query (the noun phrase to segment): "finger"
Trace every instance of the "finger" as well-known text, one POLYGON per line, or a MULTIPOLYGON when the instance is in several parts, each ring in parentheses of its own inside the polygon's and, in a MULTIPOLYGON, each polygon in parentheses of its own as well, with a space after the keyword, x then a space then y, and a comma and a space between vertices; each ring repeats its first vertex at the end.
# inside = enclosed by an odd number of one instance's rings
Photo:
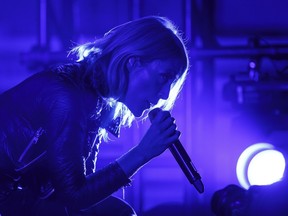
POLYGON ((168 117, 170 118, 166 118, 159 126, 161 131, 167 130, 169 128, 173 125, 175 125, 176 128, 175 119, 172 117, 168 117))
POLYGON ((175 131, 175 133, 171 136, 166 139, 166 144, 170 145, 176 142, 179 138, 181 134, 181 132, 179 131, 175 131))
POLYGON ((176 132, 176 130, 177 126, 174 124, 169 127, 164 131, 163 132, 163 136, 169 137, 173 136, 176 132))

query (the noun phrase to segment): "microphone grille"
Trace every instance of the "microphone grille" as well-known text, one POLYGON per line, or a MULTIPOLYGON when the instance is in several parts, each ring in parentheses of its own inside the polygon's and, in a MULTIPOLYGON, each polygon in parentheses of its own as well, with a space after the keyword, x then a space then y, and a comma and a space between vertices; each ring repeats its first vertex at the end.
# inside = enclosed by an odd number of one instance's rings
POLYGON ((148 116, 151 123, 153 121, 157 114, 161 109, 160 108, 156 108, 152 110, 148 113, 148 116))

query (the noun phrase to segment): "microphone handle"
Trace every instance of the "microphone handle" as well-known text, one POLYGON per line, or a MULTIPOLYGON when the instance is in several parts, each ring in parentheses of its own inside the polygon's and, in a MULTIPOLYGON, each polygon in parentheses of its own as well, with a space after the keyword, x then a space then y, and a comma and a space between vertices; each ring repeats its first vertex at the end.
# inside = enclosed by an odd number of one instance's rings
POLYGON ((199 193, 203 193, 204 191, 204 186, 201 180, 201 176, 200 175, 197 171, 192 162, 188 154, 184 148, 179 140, 178 140, 170 146, 169 149, 176 160, 180 167, 191 184, 193 184, 199 193))
MULTIPOLYGON (((196 189, 199 193, 203 193, 204 191, 204 186, 201 180, 201 177, 194 166, 189 156, 179 140, 176 141, 176 142, 169 146, 169 148, 172 154, 176 160, 182 170, 188 179, 191 184, 193 184, 196 189)), ((160 110, 159 108, 154 108, 156 109, 151 110, 149 114, 149 118, 151 122, 152 122, 155 116, 160 110)))

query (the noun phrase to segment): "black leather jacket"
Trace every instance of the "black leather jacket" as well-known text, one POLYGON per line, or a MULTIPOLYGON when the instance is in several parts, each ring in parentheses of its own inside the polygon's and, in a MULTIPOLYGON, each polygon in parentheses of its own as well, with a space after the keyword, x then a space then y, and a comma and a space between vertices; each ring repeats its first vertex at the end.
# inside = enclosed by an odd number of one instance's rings
POLYGON ((64 205, 72 207, 76 209, 84 209, 98 202, 131 181, 115 161, 108 166, 89 175, 85 175, 85 163, 90 149, 87 140, 89 129, 89 122, 90 116, 96 105, 97 97, 97 92, 75 76, 80 68, 78 64, 61 68, 61 70, 76 70, 75 75, 68 76, 64 74, 48 71, 35 74, 30 77, 18 85, 5 92, 0 95, 0 170, 2 176, 11 177, 23 187, 28 187, 36 193, 44 189, 44 196, 48 195, 45 191, 45 187, 48 185, 53 198, 61 201, 64 205), (44 133, 37 139, 36 130, 44 133), (29 143, 33 137, 35 142, 30 144, 28 148, 29 143))

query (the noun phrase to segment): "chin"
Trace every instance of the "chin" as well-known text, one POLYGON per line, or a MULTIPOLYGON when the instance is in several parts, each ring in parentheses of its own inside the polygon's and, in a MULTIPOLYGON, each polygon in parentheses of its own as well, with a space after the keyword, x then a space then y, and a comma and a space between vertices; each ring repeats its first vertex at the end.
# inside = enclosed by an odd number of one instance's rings
POLYGON ((134 116, 138 118, 142 116, 144 111, 140 112, 141 111, 135 111, 137 112, 132 112, 134 116))
POLYGON ((141 118, 144 117, 146 118, 148 115, 149 111, 151 111, 151 107, 147 108, 141 112, 142 113, 138 116, 136 116, 141 118))
POLYGON ((136 118, 143 117, 141 116, 145 115, 146 111, 150 109, 149 108, 145 108, 145 109, 131 110, 130 110, 136 118))
POLYGON ((142 117, 147 111, 148 110, 151 108, 150 105, 149 103, 149 106, 146 102, 146 104, 142 104, 142 106, 135 106, 135 104, 131 104, 133 105, 131 106, 126 105, 127 107, 133 115, 137 118, 142 117))

